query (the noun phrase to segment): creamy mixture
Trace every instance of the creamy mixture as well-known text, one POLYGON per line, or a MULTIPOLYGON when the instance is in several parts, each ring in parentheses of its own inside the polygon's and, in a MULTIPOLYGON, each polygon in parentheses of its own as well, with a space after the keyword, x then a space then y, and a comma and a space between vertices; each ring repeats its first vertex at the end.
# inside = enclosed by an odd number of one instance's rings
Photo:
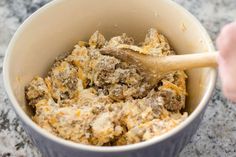
POLYGON ((134 39, 124 34, 112 38, 108 41, 97 31, 92 35, 88 42, 80 41, 75 46, 73 51, 57 58, 47 76, 44 78, 36 76, 25 89, 26 98, 28 105, 32 107, 35 115, 31 118, 40 126, 53 134, 65 139, 84 144, 104 146, 111 146, 131 144, 147 140, 165 133, 175 127, 188 117, 188 113, 179 112, 185 107, 186 85, 186 74, 182 71, 176 71, 164 76, 162 80, 155 85, 150 85, 134 65, 130 65, 110 56, 103 55, 98 51, 105 47, 132 49, 138 53, 143 53, 147 55, 161 56, 172 55, 176 54, 170 46, 166 38, 154 29, 150 29, 147 34, 144 42, 139 44, 138 46, 134 44, 134 39))

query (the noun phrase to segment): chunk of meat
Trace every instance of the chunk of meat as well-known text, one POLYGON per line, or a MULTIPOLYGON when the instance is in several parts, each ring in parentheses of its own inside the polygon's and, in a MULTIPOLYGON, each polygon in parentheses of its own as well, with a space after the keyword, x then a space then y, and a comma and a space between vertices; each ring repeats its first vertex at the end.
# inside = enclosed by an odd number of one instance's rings
POLYGON ((91 37, 89 40, 89 43, 90 47, 95 48, 100 48, 104 46, 106 41, 104 36, 100 33, 98 32, 100 31, 96 31, 91 37))
POLYGON ((169 110, 172 111, 177 111, 181 110, 184 106, 184 102, 181 95, 178 95, 175 91, 171 90, 163 90, 159 92, 158 91, 158 95, 163 98, 164 103, 164 107, 169 110))
POLYGON ((57 67, 53 68, 51 73, 50 80, 52 88, 52 97, 57 101, 74 98, 78 93, 77 89, 83 89, 83 87, 81 81, 78 77, 78 72, 76 68, 67 62, 63 61, 57 67))
POLYGON ((132 37, 128 37, 124 32, 121 36, 118 36, 111 38, 106 46, 111 47, 116 47, 122 44, 133 45, 134 43, 134 39, 132 37))
POLYGON ((45 99, 46 99, 50 98, 50 94, 47 86, 44 80, 42 79, 44 78, 39 77, 35 77, 27 87, 26 85, 25 91, 26 95, 26 99, 28 100, 29 105, 32 105, 30 106, 35 107, 35 103, 36 105, 40 100, 45 99))

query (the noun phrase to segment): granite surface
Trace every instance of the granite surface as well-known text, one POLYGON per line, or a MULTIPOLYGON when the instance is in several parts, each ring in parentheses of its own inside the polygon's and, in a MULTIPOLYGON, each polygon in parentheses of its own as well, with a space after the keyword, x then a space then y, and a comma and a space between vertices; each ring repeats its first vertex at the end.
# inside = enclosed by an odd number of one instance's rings
MULTIPOLYGON (((2 63, 7 46, 15 31, 24 20, 26 18, 40 7, 50 1, 48 0, 0 0, 0 76, 0 151, 0 157, 41 157, 41 156, 37 149, 31 143, 20 124, 18 119, 12 109, 10 103, 4 90, 2 78, 2 63)), ((226 100, 223 95, 221 89, 220 81, 218 80, 214 93, 210 102, 203 120, 200 127, 192 140, 183 150, 180 155, 180 157, 231 157, 236 156, 236 105, 226 100)), ((234 20, 236 16, 236 0, 174 0, 185 7, 199 19, 207 29, 214 41, 222 26, 234 20)))

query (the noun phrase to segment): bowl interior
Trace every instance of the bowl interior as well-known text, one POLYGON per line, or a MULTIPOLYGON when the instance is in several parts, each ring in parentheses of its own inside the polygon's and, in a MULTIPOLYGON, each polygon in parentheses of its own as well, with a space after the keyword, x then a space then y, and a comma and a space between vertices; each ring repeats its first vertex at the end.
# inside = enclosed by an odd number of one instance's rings
MULTIPOLYGON (((124 32, 133 37, 138 41, 143 41, 147 30, 152 27, 156 28, 168 38, 171 44, 178 54, 205 52, 213 50, 212 44, 206 32, 192 16, 181 8, 170 1, 164 0, 149 0, 148 4, 145 0, 103 0, 102 2, 98 0, 59 0, 54 2, 41 9, 30 18, 24 24, 18 31, 11 43, 8 50, 7 69, 6 75, 9 75, 10 81, 10 87, 19 104, 26 112, 30 117, 31 113, 27 111, 25 101, 24 88, 35 75, 42 76, 46 74, 56 57, 60 54, 72 49, 75 44, 80 40, 87 40, 95 30, 99 30, 108 39, 113 36, 119 35, 124 32)), ((188 93, 186 109, 190 114, 196 108, 204 95, 214 74, 214 70, 210 68, 201 68, 187 71, 188 77, 188 82, 187 87, 188 93)))

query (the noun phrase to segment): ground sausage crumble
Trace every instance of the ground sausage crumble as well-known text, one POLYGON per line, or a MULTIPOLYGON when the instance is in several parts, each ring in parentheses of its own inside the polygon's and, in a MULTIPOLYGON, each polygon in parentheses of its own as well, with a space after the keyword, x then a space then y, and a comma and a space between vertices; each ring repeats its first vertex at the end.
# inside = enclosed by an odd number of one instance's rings
POLYGON ((178 125, 187 118, 188 114, 180 111, 185 108, 186 86, 186 75, 183 70, 170 73, 154 86, 150 85, 135 67, 110 56, 103 55, 99 52, 101 48, 107 47, 132 49, 138 53, 143 53, 147 55, 161 56, 174 55, 174 51, 170 46, 166 38, 154 29, 150 29, 147 34, 144 42, 138 45, 134 45, 134 39, 124 34, 112 38, 108 41, 97 31, 92 35, 88 42, 80 41, 75 46, 73 51, 57 58, 46 78, 36 77, 26 86, 25 91, 26 99, 29 106, 33 108, 35 114, 32 118, 38 125, 55 135, 68 140, 89 145, 108 146, 126 145, 145 141, 165 133, 178 125))

